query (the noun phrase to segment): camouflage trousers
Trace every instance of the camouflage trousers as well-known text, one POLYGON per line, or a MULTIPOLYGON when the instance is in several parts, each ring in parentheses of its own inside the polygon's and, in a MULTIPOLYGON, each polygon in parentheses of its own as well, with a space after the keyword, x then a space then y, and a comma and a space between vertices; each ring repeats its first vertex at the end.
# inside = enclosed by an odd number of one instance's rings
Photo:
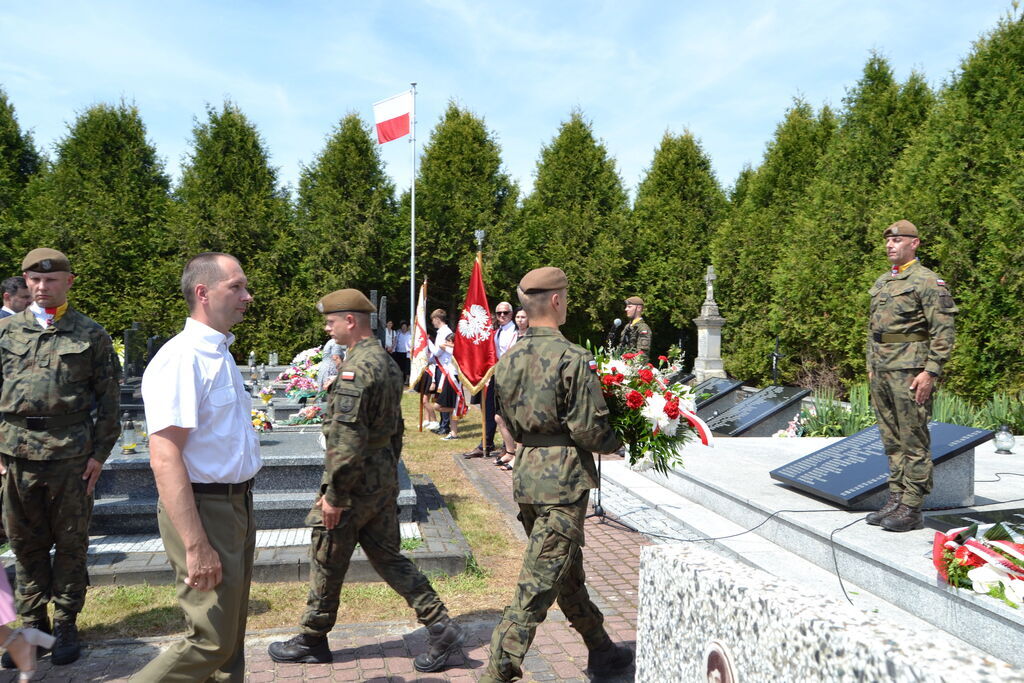
POLYGON ((334 529, 328 530, 323 526, 319 508, 314 507, 305 521, 313 527, 310 551, 310 587, 306 609, 300 620, 302 632, 312 635, 327 635, 335 625, 342 587, 356 544, 360 545, 374 569, 414 610, 420 623, 429 626, 447 616, 447 610, 428 581, 415 564, 401 553, 398 517, 397 492, 391 489, 379 494, 352 497, 353 507, 342 514, 340 521, 334 529))
POLYGON ((47 618, 47 604, 54 602, 56 620, 72 620, 83 609, 88 583, 87 560, 88 535, 94 498, 86 493, 86 482, 82 480, 88 456, 57 460, 33 460, 3 456, 7 471, 3 485, 3 511, 5 527, 16 559, 16 604, 19 615, 29 624, 44 622, 47 618), (51 548, 56 549, 52 561, 50 555, 51 548))
POLYGON ((901 501, 907 506, 920 507, 932 488, 933 463, 931 457, 929 423, 932 410, 931 398, 922 405, 917 404, 909 387, 920 370, 874 371, 870 384, 871 399, 878 421, 882 442, 889 461, 889 491, 901 496, 901 501))
POLYGON ((567 505, 548 505, 520 504, 520 519, 529 538, 513 602, 504 612, 492 635, 488 667, 480 681, 510 681, 523 677, 522 664, 539 624, 544 621, 552 604, 556 602, 572 627, 580 633, 589 650, 607 645, 609 638, 603 626, 603 615, 590 599, 586 587, 582 556, 584 541, 584 523, 589 497, 589 491, 574 503, 567 505))

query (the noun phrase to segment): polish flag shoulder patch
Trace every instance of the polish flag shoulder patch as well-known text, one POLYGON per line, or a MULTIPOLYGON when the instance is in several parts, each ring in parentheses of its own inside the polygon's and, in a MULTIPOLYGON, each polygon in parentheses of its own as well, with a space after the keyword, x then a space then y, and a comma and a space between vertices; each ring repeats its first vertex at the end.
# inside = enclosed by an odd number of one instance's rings
POLYGON ((340 373, 340 379, 347 381, 354 381, 355 377, 355 373, 352 371, 344 371, 340 373))
POLYGON ((590 360, 588 363, 590 370, 596 373, 598 368, 598 366, 595 360, 590 360))

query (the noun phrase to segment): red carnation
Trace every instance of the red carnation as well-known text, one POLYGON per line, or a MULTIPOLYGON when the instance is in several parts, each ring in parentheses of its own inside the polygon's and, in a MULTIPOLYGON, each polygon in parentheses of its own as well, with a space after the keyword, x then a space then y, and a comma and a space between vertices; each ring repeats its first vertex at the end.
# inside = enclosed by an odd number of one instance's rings
POLYGON ((628 408, 636 410, 642 407, 645 403, 643 395, 635 390, 631 390, 626 397, 626 403, 628 408))
POLYGON ((645 383, 651 383, 654 379, 654 374, 650 369, 644 368, 639 370, 638 375, 641 380, 645 383))
POLYGON ((631 360, 639 355, 640 354, 636 353, 630 352, 632 353, 627 353, 623 354, 622 358, 626 360, 631 360))
POLYGON ((653 396, 653 391, 649 389, 644 391, 644 396, 648 398, 649 398, 653 396))
POLYGON ((667 356, 661 355, 657 357, 660 362, 668 362, 668 360, 667 356))
POLYGON ((609 374, 601 376, 601 381, 605 386, 609 386, 615 384, 616 382, 614 374, 609 374))
POLYGON ((665 406, 665 414, 671 419, 677 419, 680 415, 680 411, 679 402, 676 398, 667 402, 665 406))

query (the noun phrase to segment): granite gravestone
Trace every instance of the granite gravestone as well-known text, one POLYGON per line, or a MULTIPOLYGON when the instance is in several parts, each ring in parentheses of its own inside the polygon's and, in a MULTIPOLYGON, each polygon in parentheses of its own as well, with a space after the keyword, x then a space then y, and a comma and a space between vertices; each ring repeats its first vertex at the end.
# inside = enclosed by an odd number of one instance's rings
POLYGON ((770 386, 756 393, 707 421, 708 427, 715 433, 722 436, 770 436, 787 425, 792 418, 794 412, 799 413, 800 401, 809 394, 809 390, 792 387, 770 386))
POLYGON ((696 404, 697 411, 701 411, 704 407, 709 407, 718 400, 734 392, 743 385, 741 381, 718 377, 712 377, 694 386, 694 393, 697 397, 696 404))
POLYGON ((938 531, 947 532, 952 529, 971 526, 973 524, 984 525, 998 523, 1002 523, 1012 532, 1024 535, 1024 508, 1007 509, 980 511, 973 510, 961 513, 929 516, 925 518, 925 525, 938 531))
MULTIPOLYGON (((815 496, 855 510, 872 510, 880 508, 887 496, 888 464, 877 426, 873 426, 770 472, 773 479, 815 496)), ((924 507, 960 507, 972 505, 974 501, 974 447, 994 437, 992 431, 931 421, 929 425, 932 441, 932 459, 935 464, 933 492, 924 500, 924 507)))

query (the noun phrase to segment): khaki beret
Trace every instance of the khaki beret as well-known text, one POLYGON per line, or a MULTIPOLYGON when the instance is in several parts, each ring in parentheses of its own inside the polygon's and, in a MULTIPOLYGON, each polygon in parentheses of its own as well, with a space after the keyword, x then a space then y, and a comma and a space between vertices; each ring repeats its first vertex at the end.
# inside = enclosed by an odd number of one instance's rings
POLYGON ((883 233, 883 238, 894 237, 899 236, 919 238, 918 228, 908 220, 900 220, 887 227, 883 233))
POLYGON ((526 294, 530 294, 567 288, 568 282, 566 275, 560 268, 548 266, 529 271, 519 282, 519 289, 526 294))
POLYGON ((643 299, 638 296, 632 296, 624 300, 624 304, 644 305, 643 299))
POLYGON ((351 312, 374 313, 375 309, 367 297, 360 291, 353 289, 343 289, 332 292, 320 299, 316 305, 317 310, 323 314, 343 312, 351 312))
POLYGON ((62 252, 48 248, 38 248, 29 252, 23 260, 22 265, 22 271, 26 272, 30 271, 35 272, 47 273, 56 272, 70 272, 70 265, 68 259, 62 252))

